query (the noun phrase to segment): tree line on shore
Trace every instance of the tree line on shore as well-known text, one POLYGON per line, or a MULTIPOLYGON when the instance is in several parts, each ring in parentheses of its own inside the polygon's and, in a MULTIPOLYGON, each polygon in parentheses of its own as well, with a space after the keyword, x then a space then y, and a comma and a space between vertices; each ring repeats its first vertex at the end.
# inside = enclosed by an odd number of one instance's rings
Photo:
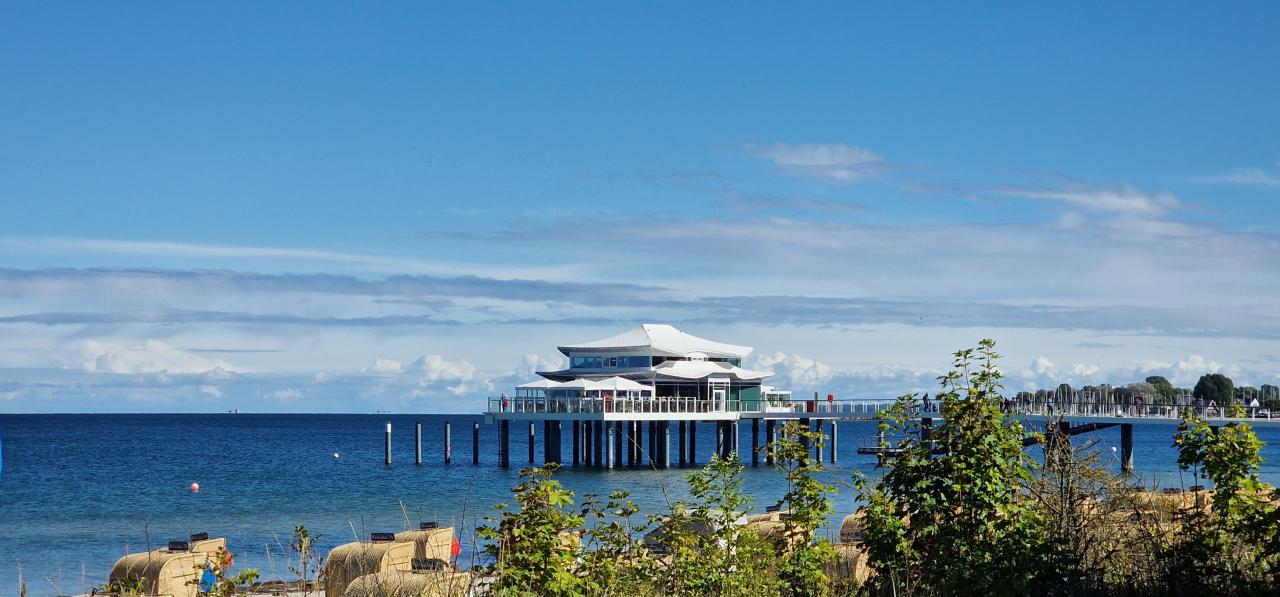
POLYGON ((1257 387, 1249 386, 1236 386, 1231 378, 1218 372, 1201 375, 1193 388, 1177 388, 1163 376, 1147 376, 1144 381, 1115 386, 1110 384, 1086 385, 1077 389, 1068 384, 1064 383, 1052 389, 1043 389, 1033 392, 1023 391, 1015 394, 1015 399, 1027 403, 1034 402, 1043 403, 1047 400, 1059 401, 1100 402, 1119 404, 1132 404, 1139 400, 1147 404, 1189 404, 1193 399, 1205 405, 1211 403, 1224 407, 1234 404, 1264 408, 1274 411, 1280 411, 1280 387, 1270 384, 1261 384, 1257 387))

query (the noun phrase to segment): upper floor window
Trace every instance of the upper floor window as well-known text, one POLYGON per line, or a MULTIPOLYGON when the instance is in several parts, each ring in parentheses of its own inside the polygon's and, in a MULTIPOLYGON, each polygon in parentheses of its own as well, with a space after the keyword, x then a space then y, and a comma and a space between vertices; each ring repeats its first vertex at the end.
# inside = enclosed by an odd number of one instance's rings
POLYGON ((571 360, 570 368, 636 368, 649 367, 652 360, 650 356, 612 356, 608 357, 596 356, 573 356, 571 360))

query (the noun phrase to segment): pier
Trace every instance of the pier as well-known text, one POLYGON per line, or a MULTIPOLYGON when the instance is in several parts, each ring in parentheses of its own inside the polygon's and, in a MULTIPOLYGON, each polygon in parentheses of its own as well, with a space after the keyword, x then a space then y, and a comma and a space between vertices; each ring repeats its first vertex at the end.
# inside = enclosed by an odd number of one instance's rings
MULTIPOLYGON (((873 420, 896 403, 893 399, 836 399, 835 395, 814 393, 812 399, 798 399, 789 391, 764 384, 774 373, 742 368, 753 348, 698 337, 664 324, 645 324, 611 337, 556 347, 569 360, 567 369, 536 372, 540 379, 513 387, 514 394, 489 398, 485 420, 498 426, 498 460, 501 466, 511 466, 510 424, 528 426, 528 463, 538 462, 535 452, 541 434, 543 463, 564 463, 562 432, 567 425, 572 428, 571 464, 604 469, 639 466, 664 468, 672 466, 671 444, 675 442, 676 466, 697 466, 704 455, 699 453, 697 435, 698 424, 714 426, 714 442, 706 451, 725 457, 736 453, 754 466, 775 464, 775 454, 761 453, 763 447, 776 441, 782 424, 793 423, 826 436, 826 446, 808 446, 812 459, 835 463, 839 456, 840 422, 873 420), (749 421, 749 452, 743 454, 742 428, 749 421)), ((1216 424, 1243 421, 1258 425, 1280 425, 1270 412, 1252 407, 1244 418, 1231 418, 1213 404, 1205 408, 1185 395, 1170 399, 1148 396, 1122 398, 1105 392, 1021 393, 1003 403, 1005 411, 1023 421, 1029 430, 1040 430, 1053 421, 1066 437, 1119 426, 1122 467, 1132 469, 1132 425, 1176 425, 1189 408, 1216 424)), ((925 396, 915 416, 920 423, 922 439, 943 416, 925 396)), ((859 438, 858 452, 883 458, 895 455, 878 438, 859 438)), ((1037 437, 1029 435, 1023 444, 1032 446, 1037 437)))
MULTIPOLYGON (((698 449, 694 434, 699 423, 716 425, 714 453, 725 456, 735 452, 755 466, 760 466, 762 447, 776 440, 781 425, 792 421, 827 436, 826 455, 815 449, 814 457, 834 464, 839 448, 841 422, 873 420, 896 403, 890 399, 822 399, 816 394, 813 400, 742 401, 728 400, 717 402, 691 398, 533 397, 503 397, 489 399, 486 419, 502 427, 512 421, 573 426, 575 440, 580 426, 587 431, 582 454, 578 453, 579 442, 574 442, 573 464, 585 463, 589 467, 612 468, 623 466, 623 453, 629 466, 671 467, 670 444, 675 440, 679 467, 698 463, 698 449), (750 421, 750 457, 741 454, 740 427, 750 421), (603 438, 593 445, 592 438, 603 438)), ((1119 426, 1121 466, 1132 470, 1133 425, 1176 426, 1189 411, 1217 426, 1239 421, 1256 426, 1280 426, 1280 415, 1256 409, 1242 417, 1231 417, 1222 409, 1180 404, 1161 405, 1078 402, 1051 405, 1008 401, 1005 410, 1031 430, 1043 430, 1054 421, 1060 423, 1059 431, 1068 437, 1119 426)), ((560 462, 560 438, 554 434, 543 434, 544 462, 560 462)), ((880 447, 879 437, 861 437, 858 453, 891 456, 894 450, 880 447)), ((915 416, 924 430, 944 419, 938 410, 919 410, 915 416)), ((508 435, 499 434, 499 455, 509 450, 508 435)), ((762 454, 766 465, 773 465, 773 455, 762 454)), ((1029 436, 1024 445, 1033 445, 1037 440, 1029 436)))

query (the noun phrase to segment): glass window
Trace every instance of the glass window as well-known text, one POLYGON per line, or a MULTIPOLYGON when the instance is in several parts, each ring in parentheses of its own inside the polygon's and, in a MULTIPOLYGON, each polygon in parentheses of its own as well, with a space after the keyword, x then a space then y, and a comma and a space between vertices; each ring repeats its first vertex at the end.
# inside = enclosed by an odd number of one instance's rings
POLYGON ((571 358, 571 368, 600 368, 603 366, 602 357, 586 357, 576 356, 571 358))

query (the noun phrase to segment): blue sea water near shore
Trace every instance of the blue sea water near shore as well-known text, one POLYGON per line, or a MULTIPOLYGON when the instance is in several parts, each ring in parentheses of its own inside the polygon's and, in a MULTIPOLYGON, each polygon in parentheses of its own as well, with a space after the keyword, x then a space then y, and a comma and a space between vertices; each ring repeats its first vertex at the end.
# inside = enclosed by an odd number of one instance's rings
MULTIPOLYGON (((240 567, 257 567, 266 579, 289 577, 284 557, 290 531, 299 523, 319 534, 322 551, 373 531, 396 531, 423 519, 459 527, 464 545, 463 564, 469 564, 475 526, 500 502, 510 502, 510 491, 528 454, 523 426, 512 425, 512 468, 497 467, 495 425, 481 425, 480 465, 471 465, 471 424, 483 418, 463 415, 335 415, 177 414, 113 415, 0 415, 0 594, 17 594, 19 564, 32 595, 81 593, 103 582, 117 557, 203 531, 227 538, 240 567), (383 466, 383 429, 388 419, 394 426, 395 465, 383 466), (424 466, 413 465, 413 423, 423 422, 424 466), (453 465, 443 465, 443 424, 453 423, 453 465), (200 483, 199 494, 189 491, 192 482, 200 483)), ((580 495, 626 489, 646 512, 665 512, 667 501, 686 497, 685 470, 593 470, 567 466, 558 479, 580 495)), ((1135 469, 1144 479, 1166 487, 1192 484, 1190 474, 1177 471, 1172 424, 1134 426, 1135 469)), ((875 458, 855 454, 860 441, 875 434, 874 422, 840 423, 840 461, 825 474, 829 482, 847 482, 854 469, 875 475, 875 458)), ((781 497, 786 485, 776 469, 747 467, 743 485, 761 510, 781 497)), ((1280 428, 1259 428, 1258 434, 1266 443, 1262 476, 1269 483, 1280 483, 1280 428)), ((844 486, 836 497, 835 524, 856 507, 852 490, 844 486)), ((706 462, 713 445, 714 425, 700 425, 699 462, 706 462)), ((1095 437, 1106 455, 1120 439, 1114 428, 1081 437, 1095 437)), ((750 424, 743 423, 741 438, 744 455, 750 444, 750 424)))

